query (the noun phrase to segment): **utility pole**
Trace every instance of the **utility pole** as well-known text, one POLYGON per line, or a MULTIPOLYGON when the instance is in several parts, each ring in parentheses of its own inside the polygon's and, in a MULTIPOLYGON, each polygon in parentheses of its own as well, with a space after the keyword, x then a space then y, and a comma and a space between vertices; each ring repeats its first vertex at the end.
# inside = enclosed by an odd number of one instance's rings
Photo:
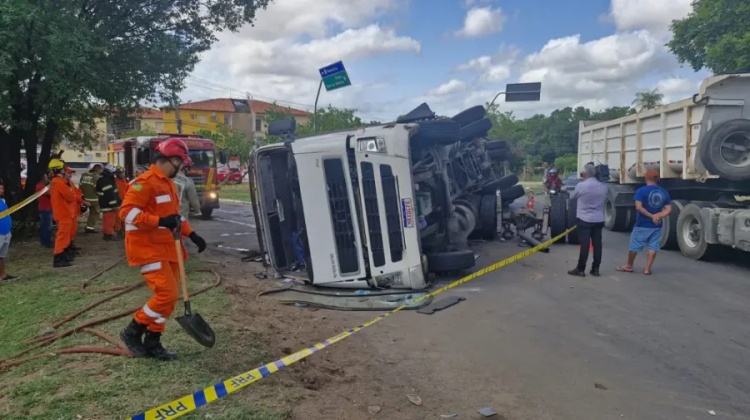
POLYGON ((172 92, 172 105, 174 109, 175 113, 176 123, 178 133, 182 134, 182 121, 180 115, 179 104, 177 95, 175 90, 173 87, 172 92))

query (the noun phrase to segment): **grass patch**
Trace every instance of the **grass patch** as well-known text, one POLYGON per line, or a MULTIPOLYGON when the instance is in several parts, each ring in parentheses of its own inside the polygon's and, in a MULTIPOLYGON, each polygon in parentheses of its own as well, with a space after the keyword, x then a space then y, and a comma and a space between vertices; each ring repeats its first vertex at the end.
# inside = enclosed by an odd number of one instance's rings
POLYGON ((249 188, 248 184, 242 184, 238 185, 223 185, 220 190, 219 197, 225 199, 237 200, 242 201, 251 202, 249 188))
MULTIPOLYGON (((198 390, 258 365, 271 357, 259 344, 260 340, 247 331, 239 331, 222 322, 232 310, 227 296, 219 286, 191 299, 194 310, 202 315, 216 331, 217 343, 212 349, 205 349, 191 339, 173 319, 169 320, 163 340, 165 347, 178 353, 179 359, 171 363, 96 354, 50 356, 0 371, 0 419, 76 419, 106 419, 126 417, 198 390)), ((54 322, 88 304, 111 294, 81 294, 78 289, 80 282, 113 262, 122 255, 121 244, 108 244, 95 251, 113 255, 82 256, 72 268, 53 270, 49 259, 45 256, 40 264, 10 265, 13 272, 23 276, 23 280, 0 287, 0 306, 4 314, 0 321, 0 358, 5 358, 27 347, 22 342, 51 327, 54 322)), ((229 397, 184 418, 205 417, 208 410, 213 419, 287 419, 289 411, 246 399, 229 397)), ((61 332, 90 320, 97 319, 143 304, 152 293, 146 286, 102 304, 57 329, 61 332)), ((90 284, 89 289, 109 287, 142 281, 139 272, 123 262, 90 284)), ((68 347, 86 345, 115 348, 111 344, 84 332, 79 332, 32 353, 41 354, 68 347)), ((189 289, 196 290, 213 283, 213 276, 209 273, 188 272, 189 289)), ((94 327, 116 338, 129 320, 128 316, 94 327)), ((40 258, 30 245, 14 248, 13 261, 33 261, 40 258), (17 251, 24 247, 30 249, 25 254, 17 251)), ((197 257, 187 263, 187 270, 207 267, 197 257)), ((183 303, 179 302, 172 318, 183 311, 183 303)), ((265 387, 263 383, 253 386, 265 387)))

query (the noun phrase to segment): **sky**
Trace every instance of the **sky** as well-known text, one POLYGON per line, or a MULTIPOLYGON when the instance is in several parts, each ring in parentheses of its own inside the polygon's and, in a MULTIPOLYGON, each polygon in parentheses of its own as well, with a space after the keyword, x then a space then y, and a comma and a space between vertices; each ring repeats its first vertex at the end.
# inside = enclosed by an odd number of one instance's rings
POLYGON ((709 72, 695 72, 688 66, 682 66, 664 45, 670 40, 669 23, 690 13, 690 0, 275 0, 266 9, 257 12, 255 26, 247 25, 235 33, 220 33, 218 42, 204 56, 187 81, 187 89, 179 94, 182 102, 219 97, 251 98, 312 111, 320 79, 319 69, 342 59, 353 85, 334 91, 321 90, 319 105, 355 109, 364 120, 390 121, 425 101, 439 115, 452 116, 466 108, 487 103, 509 83, 542 82, 541 102, 505 103, 501 95, 498 100, 501 109, 523 117, 568 106, 584 106, 595 110, 613 106, 630 106, 636 92, 657 88, 664 94, 666 103, 692 96, 709 72))

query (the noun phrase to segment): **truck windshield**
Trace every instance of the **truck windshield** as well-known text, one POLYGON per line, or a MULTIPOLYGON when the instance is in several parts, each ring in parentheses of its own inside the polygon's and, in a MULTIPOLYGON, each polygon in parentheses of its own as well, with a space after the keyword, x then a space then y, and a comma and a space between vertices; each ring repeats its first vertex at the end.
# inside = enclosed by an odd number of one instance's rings
POLYGON ((214 151, 208 150, 190 150, 189 155, 192 161, 192 166, 199 167, 215 167, 215 155, 214 151))

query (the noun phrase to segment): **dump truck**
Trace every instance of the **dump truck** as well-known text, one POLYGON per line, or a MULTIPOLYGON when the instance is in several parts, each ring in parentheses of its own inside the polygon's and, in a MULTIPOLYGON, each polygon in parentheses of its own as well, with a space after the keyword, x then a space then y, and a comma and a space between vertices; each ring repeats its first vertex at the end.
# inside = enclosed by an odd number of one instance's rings
POLYGON ((605 227, 612 231, 630 231, 637 216, 633 200, 635 190, 645 184, 643 176, 647 170, 657 170, 660 174, 659 184, 668 191, 672 199, 671 214, 663 219, 662 249, 679 249, 684 256, 697 260, 707 260, 730 248, 750 252, 750 202, 743 199, 750 195, 750 106, 750 73, 716 75, 706 78, 695 95, 683 100, 609 121, 597 122, 580 121, 579 129, 578 168, 592 162, 600 168, 608 168, 609 193, 605 209, 605 227))

